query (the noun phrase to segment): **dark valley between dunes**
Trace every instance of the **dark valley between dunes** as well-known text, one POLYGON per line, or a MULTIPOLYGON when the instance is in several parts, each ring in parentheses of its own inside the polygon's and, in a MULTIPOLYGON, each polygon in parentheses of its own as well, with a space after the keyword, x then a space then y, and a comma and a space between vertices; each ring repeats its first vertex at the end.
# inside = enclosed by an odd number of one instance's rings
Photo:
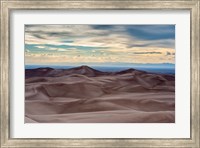
POLYGON ((97 70, 87 66, 81 66, 69 69, 55 69, 47 67, 46 68, 26 69, 25 74, 25 123, 175 123, 175 75, 152 73, 134 69, 129 69, 117 72, 105 72, 97 70))

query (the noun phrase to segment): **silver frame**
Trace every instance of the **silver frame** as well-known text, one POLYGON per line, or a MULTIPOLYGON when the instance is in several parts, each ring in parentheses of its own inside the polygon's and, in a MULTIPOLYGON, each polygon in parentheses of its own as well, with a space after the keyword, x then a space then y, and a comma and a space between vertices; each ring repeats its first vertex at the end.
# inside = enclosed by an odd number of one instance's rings
POLYGON ((200 72, 199 74, 200 66, 200 58, 199 54, 200 40, 199 36, 200 30, 199 31, 200 23, 200 0, 189 0, 173 1, 157 0, 159 1, 151 0, 146 1, 142 0, 140 1, 126 0, 122 1, 118 0, 103 0, 99 1, 91 0, 84 0, 82 1, 76 0, 7 0, 1 0, 0 6, 1 14, 1 47, 0 54, 1 60, 1 70, 0 68, 1 76, 1 82, 0 86, 1 104, 0 126, 1 130, 1 147, 62 147, 104 147, 109 148, 120 147, 192 147, 196 148, 200 147, 200 117, 199 92, 200 72), (136 139, 117 139, 113 138, 107 139, 59 139, 36 139, 32 138, 28 139, 10 138, 9 134, 10 132, 10 115, 9 117, 10 111, 9 105, 10 103, 10 82, 9 72, 10 73, 9 67, 10 61, 9 50, 10 52, 9 45, 10 40, 9 36, 10 32, 9 26, 10 16, 10 12, 15 9, 22 10, 34 10, 32 9, 40 10, 60 10, 64 9, 85 10, 113 10, 111 9, 120 10, 125 10, 129 9, 140 10, 190 10, 191 16, 191 31, 190 29, 191 37, 191 70, 190 68, 191 76, 191 138, 185 139, 163 139, 159 138, 155 139, 142 139, 144 138, 136 139))

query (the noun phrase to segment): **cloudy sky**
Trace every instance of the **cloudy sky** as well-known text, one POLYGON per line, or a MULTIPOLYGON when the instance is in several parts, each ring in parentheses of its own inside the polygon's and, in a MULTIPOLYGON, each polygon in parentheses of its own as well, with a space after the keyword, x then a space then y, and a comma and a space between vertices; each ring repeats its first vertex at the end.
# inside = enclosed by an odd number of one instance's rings
POLYGON ((25 59, 26 65, 40 65, 44 64, 49 65, 82 65, 84 64, 91 65, 124 64, 146 64, 150 63, 155 64, 170 63, 174 64, 175 60, 175 25, 25 25, 25 59))

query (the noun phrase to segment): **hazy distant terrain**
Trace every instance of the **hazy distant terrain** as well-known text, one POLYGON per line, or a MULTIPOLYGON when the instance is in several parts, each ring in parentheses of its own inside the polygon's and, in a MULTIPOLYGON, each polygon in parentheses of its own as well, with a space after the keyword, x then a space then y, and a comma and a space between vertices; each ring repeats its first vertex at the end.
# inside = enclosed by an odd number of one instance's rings
POLYGON ((65 69, 42 68, 32 69, 26 69, 25 74, 26 79, 25 82, 25 122, 28 123, 38 122, 43 123, 118 123, 171 123, 175 122, 175 76, 167 74, 158 74, 132 69, 116 72, 104 72, 96 70, 87 66, 75 67, 77 68, 65 69))

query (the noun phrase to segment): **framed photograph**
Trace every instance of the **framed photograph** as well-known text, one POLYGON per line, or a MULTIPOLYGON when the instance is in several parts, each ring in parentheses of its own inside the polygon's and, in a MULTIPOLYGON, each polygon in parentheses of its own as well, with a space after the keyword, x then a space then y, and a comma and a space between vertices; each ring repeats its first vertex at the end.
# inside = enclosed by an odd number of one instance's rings
POLYGON ((16 0, 14 1, 1 1, 1 135, 1 147, 121 147, 200 147, 199 112, 199 49, 200 45, 199 32, 200 21, 199 0, 191 1, 114 1, 53 1, 16 0))

